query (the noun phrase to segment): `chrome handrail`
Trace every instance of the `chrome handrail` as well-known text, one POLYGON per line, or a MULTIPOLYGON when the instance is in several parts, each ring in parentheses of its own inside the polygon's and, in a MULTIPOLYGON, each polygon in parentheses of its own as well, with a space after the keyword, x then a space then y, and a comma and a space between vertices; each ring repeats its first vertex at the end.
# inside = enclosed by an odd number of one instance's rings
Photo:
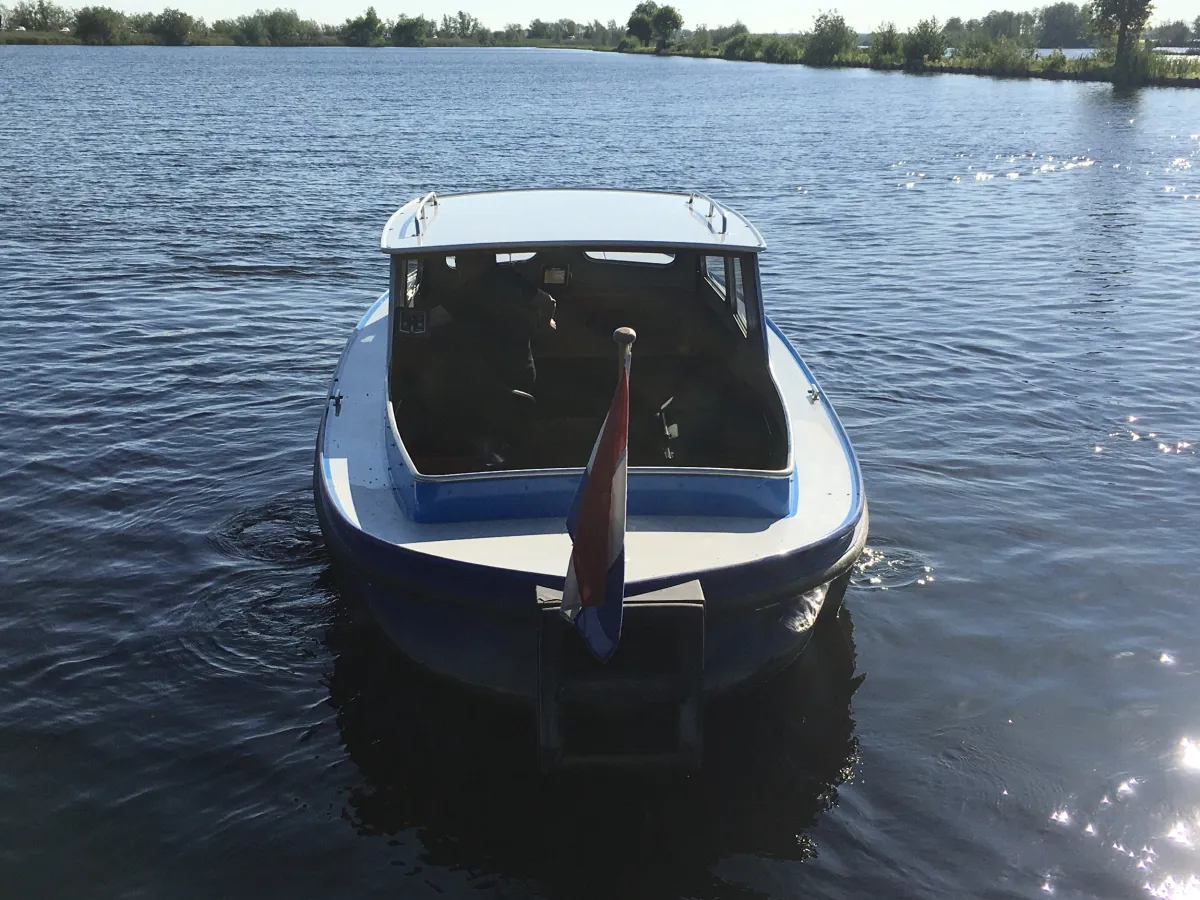
POLYGON ((694 191, 690 193, 686 203, 694 209, 696 199, 706 201, 711 205, 705 219, 713 219, 716 213, 720 212, 722 219, 722 226, 720 234, 726 234, 728 229, 728 225, 726 213, 719 203, 709 196, 701 192, 694 191))
POLYGON ((431 191, 422 197, 419 201, 414 217, 415 233, 418 237, 422 235, 421 221, 425 220, 425 206, 430 205, 435 207, 439 205, 439 201, 436 192, 431 191))

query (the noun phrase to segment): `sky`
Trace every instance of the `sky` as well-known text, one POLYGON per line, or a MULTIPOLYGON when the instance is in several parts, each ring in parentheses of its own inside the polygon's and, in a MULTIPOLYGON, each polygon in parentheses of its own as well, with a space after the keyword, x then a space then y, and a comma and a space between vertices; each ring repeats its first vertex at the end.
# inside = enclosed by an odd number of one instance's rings
MULTIPOLYGON (((295 8, 302 18, 332 23, 340 22, 373 4, 382 18, 390 19, 402 12, 411 15, 422 14, 436 18, 463 9, 494 30, 512 21, 527 25, 534 18, 549 20, 565 18, 583 21, 615 19, 623 24, 637 0, 361 0, 361 7, 353 0, 161 0, 117 0, 111 4, 128 12, 158 11, 165 5, 176 6, 208 21, 240 15, 261 8, 295 8)), ((883 20, 893 21, 901 30, 932 14, 943 20, 956 15, 964 19, 981 17, 993 9, 1033 9, 1052 0, 1036 0, 1024 3, 1014 0, 924 0, 898 5, 890 0, 842 0, 825 8, 837 8, 853 28, 867 33, 883 20)), ((789 32, 807 30, 821 7, 807 7, 783 0, 751 0, 734 4, 721 0, 678 0, 674 4, 683 16, 686 29, 702 23, 712 27, 741 19, 753 32, 789 32)), ((1181 19, 1190 22, 1200 13, 1200 0, 1157 0, 1151 22, 1181 19)))

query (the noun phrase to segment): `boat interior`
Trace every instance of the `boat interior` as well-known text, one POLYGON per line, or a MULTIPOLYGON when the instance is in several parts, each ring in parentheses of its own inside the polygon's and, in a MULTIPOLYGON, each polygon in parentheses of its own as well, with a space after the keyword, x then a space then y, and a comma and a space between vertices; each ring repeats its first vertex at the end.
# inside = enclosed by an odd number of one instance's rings
POLYGON ((447 315, 442 303, 468 289, 482 293, 452 255, 393 257, 389 395, 400 436, 419 473, 430 475, 585 466, 612 399, 618 372, 618 350, 611 335, 625 325, 636 330, 630 373, 629 465, 639 467, 711 468, 778 471, 788 464, 788 440, 784 410, 767 362, 754 253, 714 255, 679 249, 656 252, 571 248, 497 253, 496 268, 511 285, 515 276, 555 298, 554 327, 546 321, 528 328, 537 379, 521 384, 490 368, 488 330, 447 315))

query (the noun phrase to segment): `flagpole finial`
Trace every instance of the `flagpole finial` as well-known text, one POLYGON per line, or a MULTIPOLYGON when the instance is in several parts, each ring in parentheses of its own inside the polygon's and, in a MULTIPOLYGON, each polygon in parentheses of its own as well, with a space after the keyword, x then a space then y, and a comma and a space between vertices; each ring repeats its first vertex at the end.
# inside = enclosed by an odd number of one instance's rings
POLYGON ((625 347, 633 344, 637 337, 634 329, 626 326, 618 328, 614 331, 613 338, 614 342, 620 346, 625 347))

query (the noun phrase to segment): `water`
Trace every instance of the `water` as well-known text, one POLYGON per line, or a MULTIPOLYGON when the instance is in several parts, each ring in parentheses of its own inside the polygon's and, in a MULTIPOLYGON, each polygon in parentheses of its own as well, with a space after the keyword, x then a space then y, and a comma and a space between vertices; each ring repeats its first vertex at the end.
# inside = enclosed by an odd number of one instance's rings
POLYGON ((1122 95, 1103 85, 841 71, 567 52, 20 48, 0 47, 0 573, 0 870, 10 897, 408 896, 597 897, 1193 897, 1200 893, 1200 630, 1195 537, 1200 520, 1200 309, 1195 302, 1200 206, 1200 92, 1155 89, 1122 95), (330 567, 311 508, 310 464, 325 388, 348 331, 386 281, 377 233, 395 205, 424 191, 531 185, 593 185, 705 189, 750 215, 771 243, 763 264, 770 309, 816 370, 859 450, 871 501, 872 539, 847 600, 848 619, 773 696, 713 714, 709 770, 691 782, 542 781, 529 770, 530 721, 428 683, 398 662, 330 567))

